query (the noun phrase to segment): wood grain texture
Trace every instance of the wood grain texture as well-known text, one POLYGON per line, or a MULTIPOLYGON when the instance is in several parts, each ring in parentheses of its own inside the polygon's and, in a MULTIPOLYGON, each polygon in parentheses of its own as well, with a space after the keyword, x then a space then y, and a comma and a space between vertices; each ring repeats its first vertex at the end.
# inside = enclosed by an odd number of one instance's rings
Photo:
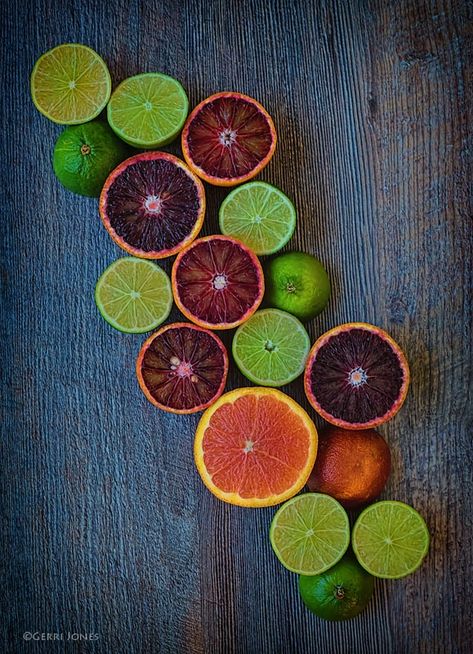
MULTIPOLYGON (((2 235, 2 359, 1 515, 3 652, 39 652, 261 654, 453 653, 472 651, 472 629, 471 302, 473 4, 466 0, 261 0, 233 1, 162 0, 59 3, 51 0, 2 3, 2 235), (247 510, 220 503, 204 489, 192 464, 192 439, 197 417, 173 417, 155 410, 138 391, 133 365, 143 338, 119 334, 106 325, 94 307, 93 288, 103 268, 120 254, 99 222, 96 201, 69 194, 55 180, 51 165, 52 144, 60 130, 37 113, 29 97, 29 74, 37 57, 49 47, 68 41, 86 42, 105 57, 115 83, 137 72, 159 70, 181 79, 193 105, 217 90, 237 90, 258 98, 274 117, 280 139, 275 159, 260 177, 281 187, 296 203, 299 225, 288 249, 305 249, 324 261, 333 281, 333 298, 327 310, 309 326, 311 339, 338 323, 354 319, 376 323, 391 332, 405 350, 412 366, 412 387, 403 411, 381 430, 392 448, 393 472, 383 497, 407 501, 424 514, 432 535, 431 551, 421 571, 403 581, 377 583, 374 601, 358 619, 342 624, 323 623, 307 612, 298 600, 296 578, 281 567, 271 552, 266 532, 275 509, 247 510), (25 642, 23 632, 97 633, 97 641, 25 642)), ((205 234, 216 232, 218 206, 227 191, 209 188, 205 234)), ((307 408, 300 379, 285 388, 307 408)), ((248 384, 233 368, 228 387, 248 384)), ((177 143, 167 149, 179 154, 177 143)))

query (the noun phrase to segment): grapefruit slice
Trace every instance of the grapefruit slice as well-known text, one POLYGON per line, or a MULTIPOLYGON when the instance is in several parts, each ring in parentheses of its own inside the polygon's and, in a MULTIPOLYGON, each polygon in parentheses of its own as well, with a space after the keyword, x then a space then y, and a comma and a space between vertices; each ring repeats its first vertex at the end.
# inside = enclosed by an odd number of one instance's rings
POLYGON ((232 186, 249 180, 259 173, 270 161, 275 151, 277 137, 273 121, 262 105, 252 98, 237 92, 223 92, 212 95, 200 103, 192 112, 187 120, 182 133, 182 148, 185 160, 193 171, 210 184, 221 186, 232 186))
POLYGON ((364 323, 347 323, 334 328, 321 336, 312 347, 306 366, 304 380, 305 392, 314 409, 328 422, 346 429, 364 429, 373 428, 388 421, 399 411, 406 397, 410 378, 408 363, 401 349, 387 333, 378 327, 364 323))
POLYGON ((127 159, 112 171, 107 179, 100 195, 99 210, 104 225, 112 238, 121 248, 137 257, 152 259, 160 259, 177 253, 194 240, 202 227, 205 211, 205 194, 202 182, 193 174, 181 160, 170 154, 155 151, 139 154, 127 159))
POLYGON ((264 278, 261 265, 255 254, 239 241, 229 237, 216 235, 198 239, 179 254, 174 263, 172 270, 172 285, 175 302, 183 314, 191 321, 201 326, 213 329, 228 329, 238 326, 253 314, 261 303, 264 293, 264 278))
POLYGON ((291 497, 301 490, 306 482, 315 461, 317 450, 317 431, 310 417, 293 399, 278 390, 270 388, 240 388, 225 394, 203 414, 197 427, 194 445, 194 455, 196 466, 205 485, 218 498, 229 503, 246 507, 261 507, 275 505, 291 497))
POLYGON ((170 413, 185 414, 195 413, 204 409, 214 402, 222 393, 225 386, 228 369, 228 358, 226 350, 220 339, 210 331, 188 323, 173 323, 163 327, 147 339, 142 347, 137 360, 136 371, 139 384, 143 392, 149 401, 159 408, 170 413))

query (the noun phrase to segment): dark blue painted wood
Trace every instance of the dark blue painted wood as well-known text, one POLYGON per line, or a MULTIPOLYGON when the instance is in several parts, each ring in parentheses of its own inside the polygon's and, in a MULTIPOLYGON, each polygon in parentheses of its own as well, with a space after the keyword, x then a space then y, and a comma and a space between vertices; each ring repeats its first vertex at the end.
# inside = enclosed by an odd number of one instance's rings
MULTIPOLYGON (((143 653, 160 652, 252 653, 467 652, 472 641, 471 466, 471 387, 467 384, 471 354, 471 123, 473 22, 471 1, 449 0, 210 2, 163 0, 59 3, 51 0, 2 3, 2 192, 2 367, 1 512, 3 652, 52 652, 143 653), (283 188, 298 206, 299 224, 291 247, 313 252, 325 262, 333 280, 334 296, 327 311, 310 325, 311 338, 343 320, 364 320, 384 326, 403 345, 412 364, 413 382, 408 401, 399 416, 381 430, 392 447, 393 472, 384 496, 412 503, 426 518, 432 534, 432 550, 422 570, 404 581, 377 583, 374 601, 362 616, 346 624, 327 624, 308 614, 297 598, 296 578, 280 567, 269 549, 267 531, 274 509, 251 511, 221 504, 205 491, 192 465, 192 442, 197 417, 172 417, 154 409, 138 391, 133 365, 143 338, 114 333, 97 314, 93 299, 94 284, 103 268, 120 254, 99 222, 96 202, 63 191, 51 171, 51 152, 59 128, 38 114, 29 99, 28 78, 36 58, 48 48, 65 41, 87 42, 105 57, 115 82, 141 71, 159 70, 181 79, 193 105, 215 90, 234 89, 257 97, 274 116, 280 139, 276 157, 261 177, 283 188), (25 642, 22 633, 63 633, 63 642, 25 642), (97 641, 66 641, 68 633, 98 634, 97 641)), ((217 230, 216 211, 225 191, 208 188, 207 234, 217 230)), ((286 389, 307 407, 299 380, 286 389)), ((229 387, 246 383, 233 370, 229 387)))

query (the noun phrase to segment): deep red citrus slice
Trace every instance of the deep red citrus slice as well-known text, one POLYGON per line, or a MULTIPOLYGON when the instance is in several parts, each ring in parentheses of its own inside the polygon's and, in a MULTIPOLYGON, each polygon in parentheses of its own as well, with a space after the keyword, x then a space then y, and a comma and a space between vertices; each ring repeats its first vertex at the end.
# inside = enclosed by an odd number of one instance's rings
POLYGON ((238 326, 255 312, 262 300, 264 293, 264 278, 261 265, 255 254, 239 241, 229 237, 215 235, 196 240, 178 255, 172 268, 172 287, 175 301, 182 313, 190 320, 199 325, 213 329, 228 329, 238 326))
POLYGON ((221 186, 231 186, 247 181, 259 173, 269 162, 275 151, 277 137, 273 121, 262 105, 252 98, 242 94, 233 92, 224 92, 212 95, 200 103, 192 112, 187 120, 182 133, 182 148, 185 160, 193 171, 208 183, 221 186))
POLYGON ((100 196, 99 209, 102 220, 107 230, 115 242, 126 251, 138 257, 153 259, 160 259, 177 253, 194 240, 202 227, 205 211, 205 193, 202 183, 187 167, 181 160, 174 156, 163 152, 146 152, 127 159, 111 172, 106 181, 100 196))
POLYGON ((304 380, 306 394, 314 409, 328 422, 347 429, 362 429, 373 428, 387 421, 395 415, 403 404, 407 393, 410 377, 408 363, 401 349, 387 333, 378 327, 364 323, 347 323, 334 328, 320 337, 313 346, 307 361, 304 380))
POLYGON ((225 386, 228 369, 228 358, 226 350, 220 339, 210 331, 188 323, 173 323, 165 326, 148 338, 143 345, 137 360, 136 371, 140 387, 149 401, 159 408, 172 413, 185 414, 193 413, 203 410, 215 401, 222 393, 225 386))
POLYGON ((275 388, 239 388, 225 394, 203 414, 197 427, 194 445, 195 463, 204 483, 210 491, 220 499, 229 503, 249 507, 270 506, 284 501, 299 492, 306 482, 315 461, 317 450, 317 430, 307 414, 293 399, 275 388))

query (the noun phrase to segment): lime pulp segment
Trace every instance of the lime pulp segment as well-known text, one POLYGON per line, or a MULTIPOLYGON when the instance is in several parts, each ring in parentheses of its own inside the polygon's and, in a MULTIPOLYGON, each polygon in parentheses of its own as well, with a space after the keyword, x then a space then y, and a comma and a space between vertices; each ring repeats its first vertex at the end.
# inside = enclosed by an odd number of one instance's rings
POLYGON ((270 541, 276 555, 282 564, 291 571, 303 575, 317 575, 328 569, 340 560, 348 547, 350 539, 349 521, 346 513, 342 506, 333 498, 327 495, 315 493, 305 493, 292 498, 280 507, 273 518, 270 529, 270 541))
POLYGON ((233 339, 232 348, 234 358, 240 370, 245 376, 256 384, 275 387, 284 385, 294 380, 303 372, 310 347, 310 340, 306 330, 300 321, 292 315, 280 310, 271 308, 258 311, 237 329, 233 339))
POLYGON ((169 278, 166 273, 153 262, 132 257, 123 257, 112 263, 103 273, 97 283, 95 291, 95 300, 100 313, 109 324, 120 331, 130 333, 144 333, 152 330, 162 323, 169 315, 172 305, 172 292, 169 278))
POLYGON ((188 98, 182 86, 176 79, 160 73, 145 73, 124 80, 114 91, 108 105, 107 112, 109 124, 119 137, 131 145, 146 148, 155 148, 169 143, 176 137, 183 127, 188 111, 188 98))
POLYGON ((354 526, 352 536, 352 546, 359 563, 370 573, 375 576, 385 578, 401 578, 415 571, 421 564, 423 559, 427 553, 430 539, 428 530, 424 520, 417 511, 408 505, 397 501, 381 501, 367 507, 359 516, 354 526))
POLYGON ((220 228, 223 234, 237 238, 250 248, 258 255, 272 254, 282 248, 292 236, 296 225, 296 212, 293 204, 283 192, 268 183, 256 181, 245 184, 234 189, 225 199, 221 206, 219 214, 220 228))
POLYGON ((34 104, 41 113, 54 122, 61 124, 78 124, 87 122, 98 116, 105 107, 110 97, 111 89, 111 78, 105 62, 93 49, 81 44, 62 44, 43 54, 36 62, 31 75, 31 93, 34 104))

